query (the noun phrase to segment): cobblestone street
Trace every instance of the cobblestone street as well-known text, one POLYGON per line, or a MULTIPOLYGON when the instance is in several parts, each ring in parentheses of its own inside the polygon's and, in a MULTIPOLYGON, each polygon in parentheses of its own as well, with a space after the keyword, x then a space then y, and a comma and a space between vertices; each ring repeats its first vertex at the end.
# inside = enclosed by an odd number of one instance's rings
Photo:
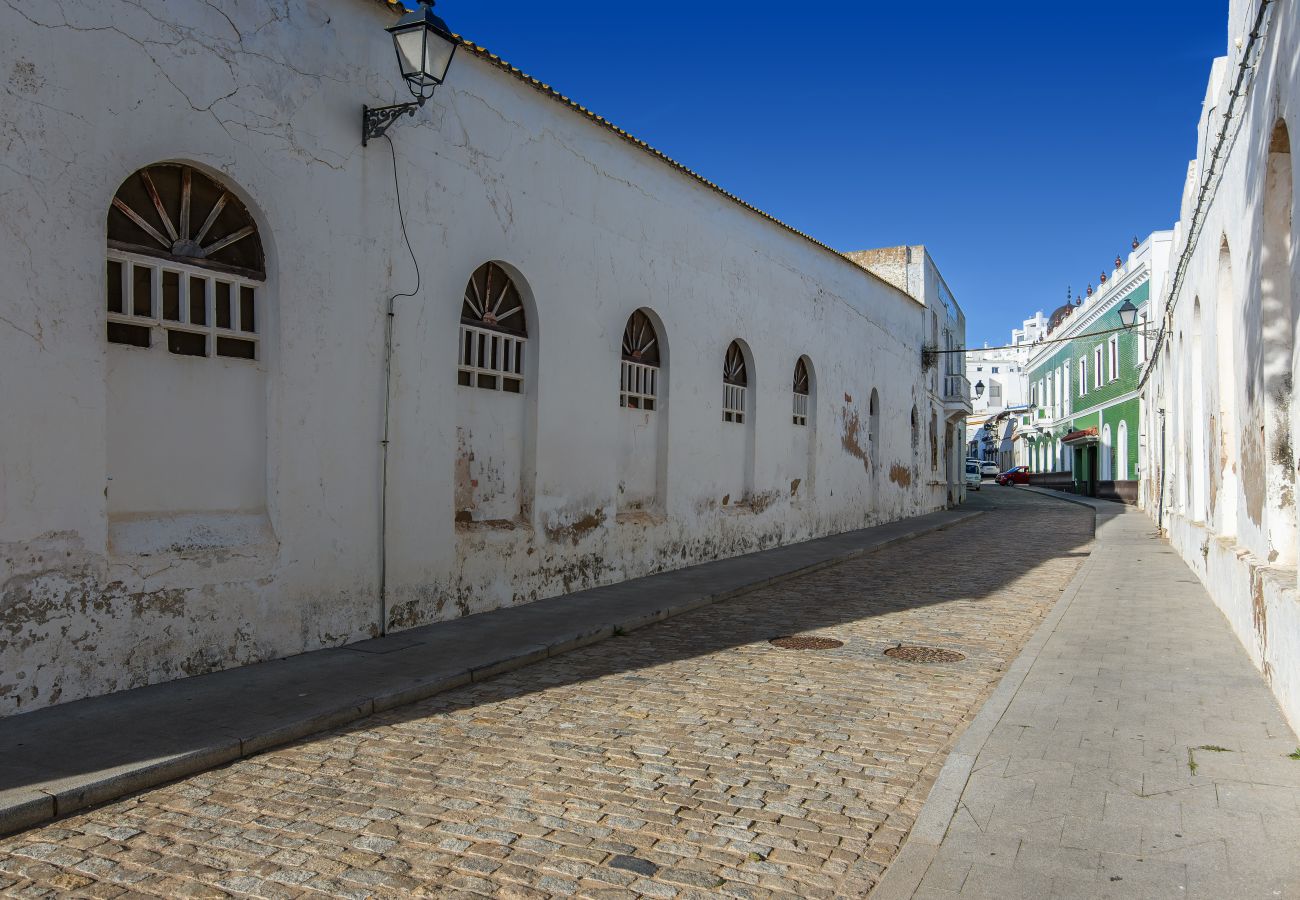
POLYGON ((985 515, 853 561, 699 610, 641 630, 0 841, 0 890, 15 896, 171 897, 426 896, 736 897, 861 895, 871 888, 906 836, 950 745, 1068 583, 1087 551, 1094 515, 1072 504, 988 484, 969 504, 985 515), (891 660, 882 651, 900 643, 945 647, 966 655, 960 663, 922 664, 891 660), (844 646, 826 650, 779 649, 768 639, 798 633, 834 638, 844 646))

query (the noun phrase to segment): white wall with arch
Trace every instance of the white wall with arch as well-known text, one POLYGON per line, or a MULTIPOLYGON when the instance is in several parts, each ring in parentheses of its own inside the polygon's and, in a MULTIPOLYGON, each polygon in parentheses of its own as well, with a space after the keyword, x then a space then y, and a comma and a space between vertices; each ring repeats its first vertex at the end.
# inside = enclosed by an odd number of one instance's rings
MULTIPOLYGON (((1297 599, 1297 546, 1295 480, 1298 411, 1291 397, 1297 374, 1295 343, 1298 283, 1294 136, 1300 124, 1300 74, 1293 64, 1300 52, 1300 23, 1279 6, 1260 35, 1262 50, 1252 69, 1249 89, 1235 101, 1227 152, 1211 163, 1244 52, 1234 44, 1214 63, 1201 116, 1197 159, 1189 167, 1172 251, 1176 262, 1186 249, 1185 275, 1164 317, 1152 316, 1165 330, 1164 348, 1154 360, 1141 397, 1147 430, 1138 462, 1145 507, 1199 577, 1272 688, 1293 726, 1300 726, 1300 603, 1297 599), (1199 185, 1214 165, 1216 191, 1198 212, 1199 185)), ((1250 39, 1246 4, 1232 3, 1228 37, 1250 39)))
MULTIPOLYGON (((834 252, 751 210, 466 48, 432 101, 392 131, 403 216, 397 216, 393 161, 382 141, 361 148, 354 106, 399 98, 383 5, 323 0, 300 20, 265 23, 250 6, 223 5, 236 28, 260 36, 257 54, 230 44, 201 0, 174 0, 147 17, 124 17, 107 33, 44 29, 11 9, 0 10, 0 52, 29 61, 39 78, 0 98, 0 115, 29 124, 29 141, 5 159, 15 177, 0 223, 23 240, 0 241, 0 266, 31 289, 8 299, 0 347, 5 416, 24 427, 0 429, 0 542, 12 563, 0 586, 32 603, 19 638, 0 647, 0 671, 23 674, 0 687, 0 714, 269 659, 931 511, 946 502, 942 379, 921 369, 920 350, 933 326, 951 333, 954 322, 834 252), (108 341, 110 252, 106 222, 115 192, 145 167, 178 163, 224 186, 254 220, 264 267, 158 259, 148 347, 108 341), (725 351, 738 340, 746 366, 743 421, 726 421, 725 351), (177 86, 158 87, 157 64, 144 49, 184 33, 187 52, 177 86), (622 346, 629 320, 640 311, 656 332, 657 364, 622 346), (190 286, 166 274, 204 279, 204 322, 163 309, 190 286), (655 368, 654 394, 623 380, 626 362, 655 368), (796 363, 807 369, 806 422, 796 422, 796 363), (217 321, 219 282, 236 296, 228 327, 217 321), (242 288, 253 291, 252 332, 242 328, 242 288)), ((132 208, 172 243, 145 187, 132 208)), ((208 206, 191 196, 190 232, 208 206)), ((123 298, 119 325, 135 325, 123 298)))

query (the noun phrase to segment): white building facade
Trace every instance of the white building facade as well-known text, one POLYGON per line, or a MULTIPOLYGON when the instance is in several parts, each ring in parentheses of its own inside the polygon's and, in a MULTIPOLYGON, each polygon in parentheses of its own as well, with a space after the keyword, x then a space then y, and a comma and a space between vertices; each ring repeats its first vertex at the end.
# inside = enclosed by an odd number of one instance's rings
POLYGON ((939 278, 910 293, 745 204, 472 44, 459 49, 446 83, 418 113, 363 149, 360 107, 404 100, 387 33, 394 10, 373 0, 319 0, 298 4, 178 1, 141 5, 114 1, 0 9, 0 53, 11 76, 0 106, 7 155, 1 171, 0 426, 0 715, 301 652, 668 569, 928 512, 962 499, 955 422, 970 409, 962 373, 923 368, 924 346, 964 343, 964 317, 939 278))
POLYGON ((1047 320, 1042 311, 1037 311, 1031 318, 1024 320, 1021 328, 1013 329, 1009 346, 972 349, 965 354, 967 380, 972 386, 972 415, 968 418, 966 428, 968 457, 997 463, 1004 470, 1014 465, 1013 441, 1019 418, 1006 414, 1006 410, 1024 407, 1028 402, 1029 396, 1026 369, 1031 344, 1046 332, 1047 320))
POLYGON ((1153 297, 1153 323, 1160 328, 1153 356, 1144 371, 1141 393, 1146 434, 1143 450, 1143 501, 1189 566, 1196 571, 1274 691, 1293 726, 1300 727, 1300 600, 1297 596, 1296 454, 1299 407, 1291 399, 1297 372, 1295 341, 1300 281, 1297 258, 1295 151, 1300 129, 1300 12, 1295 1, 1230 3, 1227 55, 1214 62, 1198 127, 1198 156, 1189 166, 1179 221, 1172 242, 1170 291, 1153 297))

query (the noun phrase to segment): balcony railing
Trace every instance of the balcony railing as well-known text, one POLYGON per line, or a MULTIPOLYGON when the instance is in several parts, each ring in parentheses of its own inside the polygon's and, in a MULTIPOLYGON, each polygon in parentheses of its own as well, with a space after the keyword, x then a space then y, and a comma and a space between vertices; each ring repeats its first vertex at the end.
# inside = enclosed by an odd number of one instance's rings
POLYGON ((945 402, 954 402, 969 405, 971 401, 971 389, 969 380, 962 374, 950 374, 944 376, 943 389, 943 398, 945 402))

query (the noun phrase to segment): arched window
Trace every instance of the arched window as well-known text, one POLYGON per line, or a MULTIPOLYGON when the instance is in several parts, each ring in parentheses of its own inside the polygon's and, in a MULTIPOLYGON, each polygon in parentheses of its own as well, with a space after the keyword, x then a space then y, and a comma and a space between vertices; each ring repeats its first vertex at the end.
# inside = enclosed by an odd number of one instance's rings
POLYGON ((629 318, 623 334, 620 382, 620 407, 651 411, 655 409, 658 387, 660 359, 658 337, 653 324, 645 313, 638 310, 629 318))
MULTIPOLYGON (((262 363, 268 316, 265 255, 256 220, 231 189, 199 169, 180 163, 158 163, 136 171, 119 186, 106 213, 106 352, 105 496, 110 528, 147 518, 187 515, 251 516, 260 523, 268 493, 266 368, 262 363)), ((169 553, 176 543, 170 524, 154 533, 171 537, 148 552, 169 553)))
POLYGON ((792 409, 793 425, 806 426, 808 422, 808 413, 810 390, 810 379, 808 369, 804 360, 801 356, 797 361, 794 369, 793 386, 793 405, 792 409))
POLYGON ((260 324, 258 294, 265 280, 264 253, 255 222, 243 204, 215 180, 189 166, 167 163, 141 169, 125 181, 114 196, 107 221, 107 341, 146 349, 154 346, 154 335, 165 336, 165 345, 172 354, 201 357, 220 356, 253 360, 258 358, 260 324))
POLYGON ((1117 430, 1117 462, 1115 476, 1115 480, 1129 480, 1129 461, 1128 446, 1129 442, 1127 420, 1121 420, 1117 430))
POLYGON ((938 425, 937 412, 932 409, 930 428, 930 459, 932 469, 938 469, 938 425))
POLYGON ((1100 468, 1099 481, 1110 481, 1113 477, 1113 447, 1111 426, 1107 424, 1102 427, 1100 446, 1100 468))
POLYGON ((466 285, 462 306, 458 366, 458 384, 517 393, 523 390, 524 354, 527 337, 526 317, 520 292, 508 273, 496 262, 488 262, 476 269, 466 285))
POLYGON ((724 403, 723 418, 724 422, 744 423, 746 410, 747 376, 746 365, 743 350, 737 342, 733 341, 728 347, 724 360, 723 376, 724 386, 724 403))

